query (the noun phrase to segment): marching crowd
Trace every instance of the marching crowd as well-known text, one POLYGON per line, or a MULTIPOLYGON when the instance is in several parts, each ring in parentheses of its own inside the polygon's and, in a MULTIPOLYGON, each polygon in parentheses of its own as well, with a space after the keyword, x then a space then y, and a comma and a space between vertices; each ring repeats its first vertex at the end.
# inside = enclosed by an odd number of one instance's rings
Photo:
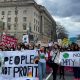
MULTIPOLYGON (((18 44, 17 44, 16 48, 1 47, 0 46, 0 51, 12 51, 19 50, 17 51, 26 50, 37 50, 38 54, 39 55, 35 58, 37 59, 34 59, 35 63, 38 63, 38 71, 39 75, 38 73, 39 80, 47 80, 45 79, 46 77, 46 71, 48 71, 48 70, 52 72, 53 72, 53 80, 56 80, 56 78, 59 70, 60 75, 60 79, 63 80, 65 80, 65 74, 64 76, 65 72, 64 74, 65 70, 64 72, 64 66, 61 66, 59 62, 59 58, 60 52, 69 51, 80 51, 80 47, 77 45, 79 44, 73 43, 66 47, 59 46, 57 43, 53 43, 52 46, 47 46, 47 47, 39 45, 41 44, 35 45, 31 45, 33 44, 27 45, 22 44, 24 43, 20 43, 18 44)), ((73 68, 74 78, 76 80, 80 80, 80 67, 71 67, 73 68)))

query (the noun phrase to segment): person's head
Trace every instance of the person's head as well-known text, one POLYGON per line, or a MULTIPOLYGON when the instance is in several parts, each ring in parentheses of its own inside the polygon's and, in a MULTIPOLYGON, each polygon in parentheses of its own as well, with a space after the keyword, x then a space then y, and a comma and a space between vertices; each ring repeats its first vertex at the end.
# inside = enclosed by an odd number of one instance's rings
POLYGON ((1 49, 0 47, 0 51, 3 51, 2 47, 1 49))
POLYGON ((75 43, 72 43, 70 46, 70 50, 74 51, 75 43))
POLYGON ((46 47, 46 52, 49 52, 50 50, 50 48, 48 47, 46 47))
POLYGON ((44 52, 44 47, 41 47, 40 50, 40 52, 44 52))
POLYGON ((33 47, 36 49, 39 47, 36 45, 33 47))
POLYGON ((21 50, 21 44, 18 44, 17 46, 17 50, 21 50))
POLYGON ((77 52, 79 50, 79 46, 76 44, 75 44, 74 48, 77 52))
POLYGON ((59 49, 59 48, 58 44, 54 44, 53 48, 55 49, 59 49))
POLYGON ((41 45, 39 43, 38 45, 38 49, 40 49, 41 45))
POLYGON ((33 50, 34 49, 34 45, 30 44, 29 47, 30 50, 33 50))

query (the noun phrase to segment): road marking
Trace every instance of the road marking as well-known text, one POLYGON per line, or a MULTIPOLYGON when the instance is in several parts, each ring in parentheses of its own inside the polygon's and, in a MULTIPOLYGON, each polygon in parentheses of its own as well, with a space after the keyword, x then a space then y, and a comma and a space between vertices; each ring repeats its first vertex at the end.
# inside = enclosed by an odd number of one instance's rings
POLYGON ((54 72, 52 72, 47 76, 46 80, 48 80, 52 74, 54 72))

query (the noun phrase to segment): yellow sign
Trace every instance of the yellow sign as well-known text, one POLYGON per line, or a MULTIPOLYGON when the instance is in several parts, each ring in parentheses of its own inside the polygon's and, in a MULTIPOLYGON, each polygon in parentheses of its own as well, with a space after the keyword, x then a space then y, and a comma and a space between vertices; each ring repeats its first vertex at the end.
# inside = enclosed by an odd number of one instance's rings
POLYGON ((69 44, 69 40, 66 38, 64 38, 62 42, 63 45, 66 46, 69 44))

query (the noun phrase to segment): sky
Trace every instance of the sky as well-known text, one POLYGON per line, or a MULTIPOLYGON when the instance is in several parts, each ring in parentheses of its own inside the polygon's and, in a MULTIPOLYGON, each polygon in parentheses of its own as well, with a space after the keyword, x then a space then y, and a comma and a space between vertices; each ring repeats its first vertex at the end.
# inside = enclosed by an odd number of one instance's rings
POLYGON ((71 37, 75 37, 80 34, 80 0, 35 0, 37 3, 42 5, 45 6, 52 16, 56 22, 58 22, 63 26, 65 27, 68 32, 70 38, 71 37))

